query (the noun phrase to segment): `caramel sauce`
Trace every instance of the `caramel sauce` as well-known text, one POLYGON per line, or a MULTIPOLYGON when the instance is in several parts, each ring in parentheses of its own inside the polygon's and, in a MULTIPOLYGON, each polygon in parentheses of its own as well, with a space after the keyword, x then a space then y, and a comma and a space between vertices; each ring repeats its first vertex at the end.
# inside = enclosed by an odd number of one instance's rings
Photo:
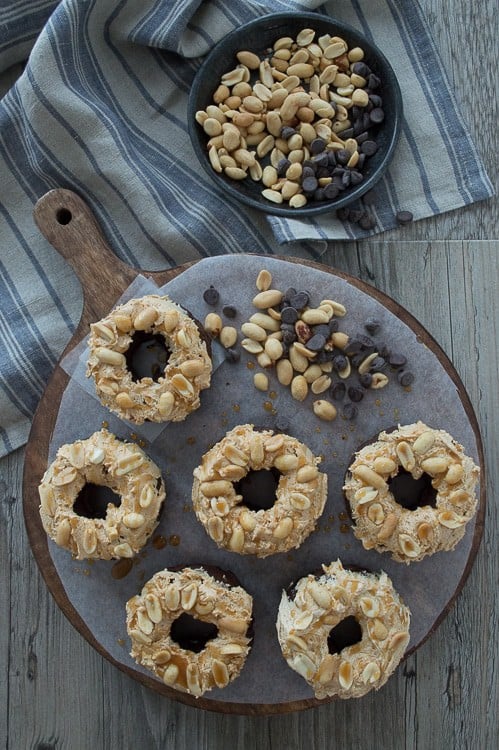
POLYGON ((255 364, 251 361, 246 364, 247 369, 251 370, 255 369, 255 364))
POLYGON ((169 537, 168 541, 171 546, 178 546, 180 543, 180 537, 177 535, 174 534, 169 537))
POLYGON ((342 524, 341 523, 340 528, 341 533, 348 533, 350 529, 349 525, 347 524, 342 524))
POLYGON ((196 438, 193 436, 189 437, 188 437, 186 442, 187 442, 188 445, 194 445, 196 442, 196 438))
POLYGON ((348 520, 349 517, 347 512, 345 511, 341 511, 338 515, 339 520, 343 521, 348 520))
POLYGON ((167 544, 167 539, 162 535, 158 535, 154 537, 152 541, 152 545, 156 550, 160 550, 164 548, 167 544))
POLYGON ((232 406, 234 412, 237 413, 240 411, 240 405, 238 404, 234 404, 233 407, 232 406))
POLYGON ((113 565, 111 569, 111 575, 114 579, 118 580, 122 579, 127 576, 133 567, 133 563, 132 559, 128 558, 122 558, 113 565))

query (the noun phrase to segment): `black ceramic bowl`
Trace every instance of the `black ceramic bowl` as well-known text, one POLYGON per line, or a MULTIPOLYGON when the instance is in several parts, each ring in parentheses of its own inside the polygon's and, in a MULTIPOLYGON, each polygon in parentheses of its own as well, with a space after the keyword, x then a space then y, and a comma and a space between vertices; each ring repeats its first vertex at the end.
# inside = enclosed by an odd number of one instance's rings
MULTIPOLYGON (((295 218, 312 216, 337 209, 355 201, 374 186, 384 173, 393 155, 399 135, 402 117, 402 99, 400 89, 393 69, 381 51, 355 29, 332 18, 314 13, 285 13, 262 16, 240 27, 223 38, 213 49, 204 61, 193 82, 188 105, 188 127, 194 149, 203 167, 216 184, 225 191, 227 197, 268 213, 295 218), (301 208, 290 208, 287 203, 277 205, 264 198, 260 193, 265 186, 249 177, 240 181, 233 180, 214 170, 209 161, 207 146, 208 137, 201 126, 195 121, 195 113, 213 103, 213 94, 219 85, 222 75, 237 66, 236 52, 249 49, 260 57, 265 57, 267 51, 280 37, 289 36, 293 38, 304 28, 313 28, 316 32, 316 38, 326 33, 344 38, 349 48, 360 47, 365 51, 364 61, 381 80, 379 93, 382 97, 385 118, 382 124, 373 129, 373 135, 378 145, 378 151, 366 161, 363 170, 363 181, 355 187, 349 187, 333 200, 317 202, 311 201, 301 208)), ((268 164, 268 155, 262 165, 268 164)))

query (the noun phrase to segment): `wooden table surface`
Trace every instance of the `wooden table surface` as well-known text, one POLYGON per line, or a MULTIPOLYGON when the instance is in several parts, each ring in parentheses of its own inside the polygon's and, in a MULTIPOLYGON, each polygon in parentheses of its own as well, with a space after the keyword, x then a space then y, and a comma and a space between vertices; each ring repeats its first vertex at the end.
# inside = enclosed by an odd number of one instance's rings
MULTIPOLYGON (((207 748, 346 748, 386 750, 406 748, 491 750, 499 746, 498 716, 498 575, 499 569, 497 491, 499 484, 497 426, 499 422, 498 375, 499 265, 498 200, 493 200, 422 222, 372 240, 332 245, 322 260, 379 287, 414 314, 446 351, 461 376, 477 414, 485 450, 488 507, 482 544, 469 579, 447 618, 426 644, 403 664, 382 690, 356 701, 337 701, 305 712, 269 717, 244 717, 204 712, 154 694, 117 670, 95 652, 60 613, 41 578, 28 544, 22 513, 23 449, 0 461, 0 717, 0 746, 13 750, 165 748, 200 750, 207 748)), ((453 0, 421 0, 452 83, 490 176, 496 181, 499 170, 497 151, 497 10, 492 0, 453 0)))

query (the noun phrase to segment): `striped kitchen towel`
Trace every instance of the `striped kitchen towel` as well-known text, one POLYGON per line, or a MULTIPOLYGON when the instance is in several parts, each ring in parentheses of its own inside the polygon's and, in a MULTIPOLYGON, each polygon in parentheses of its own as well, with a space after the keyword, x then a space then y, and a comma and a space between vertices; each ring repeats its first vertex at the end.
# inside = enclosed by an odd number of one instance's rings
POLYGON ((368 235, 327 215, 313 220, 274 218, 227 203, 198 165, 187 134, 186 107, 190 85, 204 55, 223 35, 256 16, 288 10, 319 10, 357 27, 382 47, 396 70, 404 93, 405 121, 394 162, 378 190, 382 207, 377 210, 377 232, 392 227, 396 210, 409 207, 416 219, 453 209, 491 196, 492 188, 458 110, 418 3, 414 0, 335 0, 327 3, 238 0, 69 0, 58 3, 41 0, 5 1, 0 6, 0 72, 30 55, 23 74, 0 102, 0 444, 2 455, 26 442, 30 420, 46 382, 79 317, 81 302, 78 286, 69 268, 36 230, 32 218, 33 204, 48 190, 61 186, 75 190, 89 202, 116 254, 129 263, 144 268, 168 267, 209 255, 249 252, 282 253, 284 243, 293 242, 292 254, 317 259, 328 241, 368 235))

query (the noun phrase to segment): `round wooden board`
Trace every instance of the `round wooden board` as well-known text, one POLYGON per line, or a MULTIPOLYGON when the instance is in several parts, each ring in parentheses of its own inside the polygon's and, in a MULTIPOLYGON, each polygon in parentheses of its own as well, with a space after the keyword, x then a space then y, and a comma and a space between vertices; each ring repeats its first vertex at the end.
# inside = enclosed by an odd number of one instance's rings
MULTIPOLYGON (((81 320, 61 359, 86 336, 90 322, 103 318, 139 273, 162 286, 194 264, 188 264, 168 271, 152 272, 132 269, 117 259, 108 246, 92 213, 78 196, 68 190, 53 190, 41 198, 35 206, 34 218, 42 233, 70 264, 77 274, 82 286, 84 302, 81 320)), ((74 626, 99 653, 124 672, 148 687, 171 698, 200 708, 227 713, 259 714, 282 713, 309 708, 328 702, 311 699, 270 704, 234 703, 204 698, 197 699, 171 689, 154 679, 119 662, 110 655, 87 626, 68 597, 50 555, 46 534, 42 526, 38 510, 39 503, 38 486, 47 465, 50 444, 61 400, 70 377, 58 363, 36 411, 27 447, 23 483, 23 495, 25 523, 33 553, 48 587, 62 611, 74 626)), ((322 265, 297 259, 282 257, 283 261, 309 266, 341 278, 376 300, 406 323, 437 358, 453 382, 475 437, 481 471, 480 495, 472 543, 464 571, 452 595, 428 632, 408 653, 412 652, 428 638, 445 617, 468 577, 482 537, 485 511, 485 491, 483 450, 477 421, 467 394, 453 365, 431 336, 412 315, 383 293, 355 278, 322 265)))

